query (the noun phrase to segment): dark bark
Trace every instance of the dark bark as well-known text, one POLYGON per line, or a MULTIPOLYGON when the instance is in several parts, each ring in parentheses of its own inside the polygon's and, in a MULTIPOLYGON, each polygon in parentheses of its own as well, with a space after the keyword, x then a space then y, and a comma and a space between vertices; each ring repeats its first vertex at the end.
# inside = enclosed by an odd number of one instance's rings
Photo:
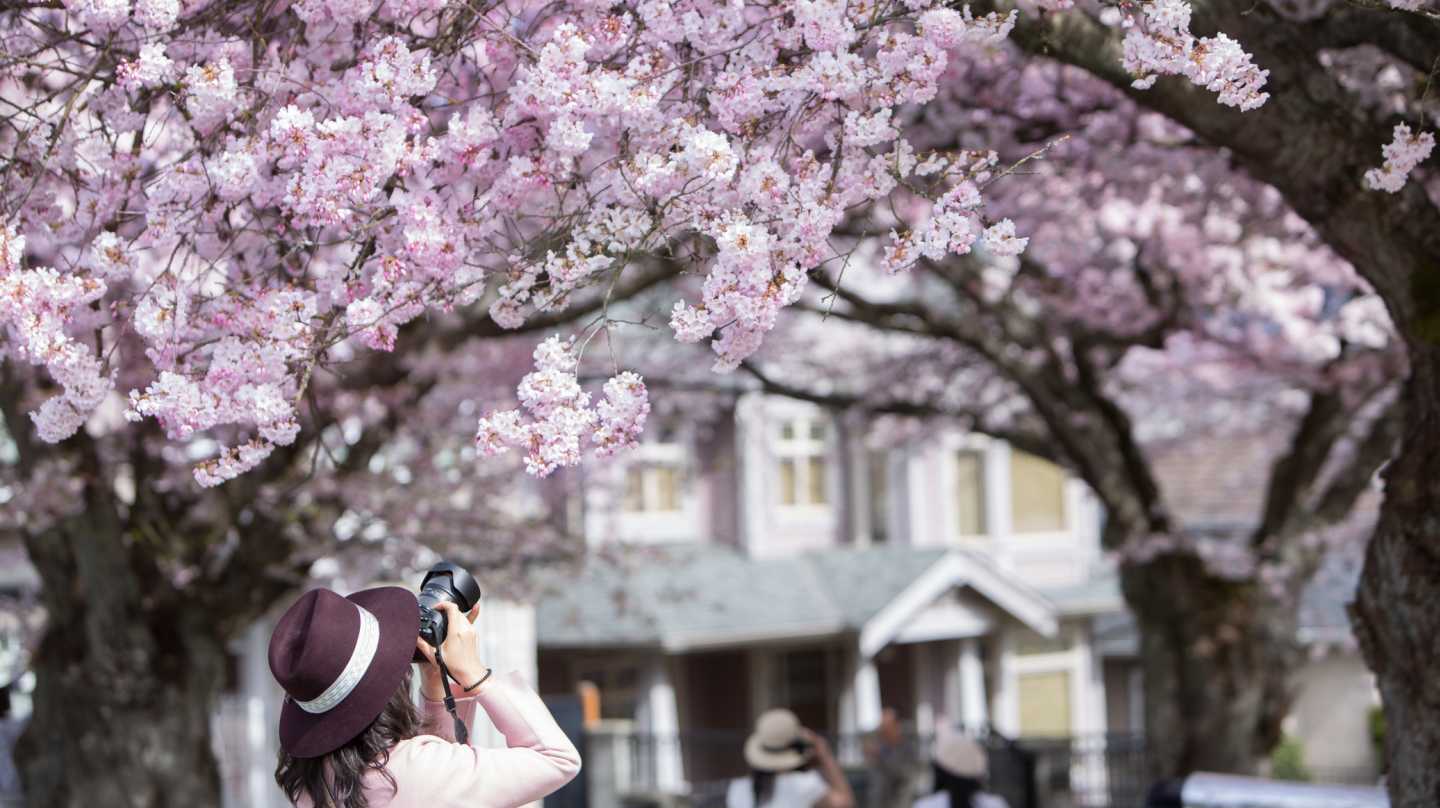
POLYGON ((1398 808, 1429 808, 1440 804, 1440 680, 1433 663, 1440 658, 1440 384, 1440 347, 1412 343, 1412 376, 1405 391, 1408 417, 1400 454, 1385 471, 1386 497, 1379 523, 1369 545, 1352 618, 1365 659, 1376 676, 1385 709, 1387 776, 1392 805, 1398 808))
POLYGON ((1075 65, 1115 85, 1140 104, 1173 118, 1213 145, 1226 148, 1251 175, 1274 186, 1338 253, 1349 259, 1383 298, 1408 348, 1411 373, 1404 400, 1405 419, 1400 454, 1385 471, 1386 498, 1368 551, 1353 617, 1358 639, 1377 680, 1386 709, 1389 799, 1396 808, 1433 808, 1440 798, 1440 681, 1431 668, 1440 654, 1440 419, 1440 227, 1440 213, 1416 180, 1394 195, 1367 190, 1359 178, 1379 162, 1379 146, 1389 139, 1392 121, 1374 120, 1317 59, 1321 48, 1369 45, 1385 50, 1419 70, 1432 73, 1440 52, 1440 20, 1388 9, 1334 8, 1322 19, 1304 25, 1279 18, 1268 6, 1235 0, 1197 2, 1193 28, 1198 32, 1223 31, 1242 42, 1260 66, 1270 70, 1271 101, 1254 114, 1216 107, 1210 95, 1177 79, 1163 79, 1149 91, 1135 91, 1118 62, 1119 36, 1076 12, 1023 21, 1014 38, 1027 50, 1075 65))
POLYGON ((82 433, 55 447, 41 447, 30 439, 20 403, 23 388, 13 376, 0 374, 0 412, 20 448, 17 469, 29 475, 42 452, 69 457, 80 489, 75 511, 46 528, 20 534, 41 580, 40 599, 46 613, 46 626, 31 664, 37 682, 33 715, 13 754, 31 808, 77 808, 99 804, 154 808, 219 804, 220 780, 211 745, 210 722, 214 703, 227 677, 226 643, 280 597, 303 582, 308 561, 298 556, 294 533, 273 520, 281 513, 259 511, 259 480, 276 480, 294 463, 299 447, 278 450, 253 476, 213 490, 162 491, 150 476, 158 461, 142 449, 153 425, 125 433, 128 445, 115 438, 104 446, 82 433), (120 458, 128 462, 136 493, 133 503, 119 501, 113 481, 120 458))
POLYGON ((34 714, 15 751, 29 806, 36 808, 74 808, 104 804, 153 808, 218 804, 219 776, 211 751, 209 723, 213 701, 225 681, 224 639, 213 617, 200 608, 187 609, 176 598, 143 585, 132 566, 119 521, 111 509, 92 505, 89 511, 27 541, 29 553, 41 576, 48 626, 32 664, 37 677, 34 714))
POLYGON ((1137 615, 1144 680, 1148 775, 1155 779, 1179 776, 1196 771, 1253 773, 1280 739, 1280 726, 1291 702, 1289 682, 1301 659, 1296 634, 1294 597, 1276 599, 1252 582, 1227 581, 1211 575, 1194 555, 1165 555, 1146 563, 1126 565, 1122 573, 1123 592, 1137 615))

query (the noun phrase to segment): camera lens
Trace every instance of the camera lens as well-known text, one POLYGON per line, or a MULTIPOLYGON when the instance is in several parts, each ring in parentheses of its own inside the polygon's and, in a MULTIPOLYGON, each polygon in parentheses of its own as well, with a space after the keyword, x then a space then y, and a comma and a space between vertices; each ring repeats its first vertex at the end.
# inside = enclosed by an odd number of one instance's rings
POLYGON ((455 564, 443 561, 433 566, 426 574, 422 582, 418 598, 420 614, 419 635, 430 645, 437 647, 443 642, 448 628, 445 613, 439 610, 438 606, 447 601, 454 602, 460 611, 467 612, 478 603, 482 595, 479 585, 467 571, 455 564))

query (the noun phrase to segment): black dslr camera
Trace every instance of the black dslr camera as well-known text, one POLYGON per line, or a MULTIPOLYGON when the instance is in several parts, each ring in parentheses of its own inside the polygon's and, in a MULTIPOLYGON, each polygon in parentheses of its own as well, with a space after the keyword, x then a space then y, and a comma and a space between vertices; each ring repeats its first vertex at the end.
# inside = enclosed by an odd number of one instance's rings
POLYGON ((446 614, 436 608, 442 603, 448 601, 454 602, 461 612, 467 612, 479 602, 482 596, 481 589, 475 580, 466 570, 455 564, 443 561, 432 566, 423 579, 418 597, 420 615, 419 636, 433 647, 438 648, 444 641, 448 630, 446 614))

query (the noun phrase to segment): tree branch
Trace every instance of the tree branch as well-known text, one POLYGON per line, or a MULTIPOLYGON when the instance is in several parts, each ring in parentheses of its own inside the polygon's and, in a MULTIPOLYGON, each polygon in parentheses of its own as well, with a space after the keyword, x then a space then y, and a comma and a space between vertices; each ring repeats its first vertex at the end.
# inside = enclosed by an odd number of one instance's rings
POLYGON ((1012 427, 1002 427, 986 422, 983 410, 962 410, 924 403, 901 401, 875 401, 860 395, 829 392, 822 393, 777 380, 765 372, 752 360, 743 360, 740 367, 759 382, 765 392, 838 410, 856 410, 876 415, 953 418, 965 421, 973 431, 1005 441, 1025 451, 1058 463, 1065 461, 1055 453, 1055 444, 1049 433, 1042 430, 1029 431, 1012 427))
POLYGON ((1392 8, 1371 8, 1335 2, 1324 15, 1301 26, 1305 34, 1318 49, 1343 49, 1371 45, 1381 49, 1423 74, 1431 74, 1440 58, 1440 26, 1436 20, 1415 14, 1402 13, 1392 8))
POLYGON ((1412 275, 1440 256, 1440 214, 1418 182, 1411 182, 1397 195, 1368 190, 1361 182, 1364 171, 1381 163, 1381 147, 1391 135, 1362 114, 1353 98, 1315 57, 1320 44, 1300 34, 1300 26, 1279 17, 1267 5, 1229 0, 1195 2, 1194 30, 1223 30, 1244 44, 1261 67, 1269 70, 1270 101, 1258 111, 1244 112, 1218 105, 1212 93, 1175 77, 1162 78, 1149 90, 1135 90, 1120 61, 1120 34, 1077 11, 1043 15, 1022 15, 1011 39, 1028 51, 1074 65, 1116 86, 1141 105, 1166 115, 1216 146, 1227 148, 1251 175, 1275 187, 1339 254, 1352 262, 1380 292, 1402 332, 1413 335, 1417 329, 1440 334, 1440 289, 1423 297, 1412 293, 1412 275))
POLYGON ((1319 476, 1332 449, 1344 434, 1347 422, 1353 413, 1345 404, 1340 393, 1332 391, 1318 391, 1311 394, 1307 411, 1296 427, 1285 455, 1276 460, 1271 468, 1260 521, 1253 534, 1252 543, 1257 544, 1287 532, 1287 526, 1301 514, 1306 495, 1319 476))

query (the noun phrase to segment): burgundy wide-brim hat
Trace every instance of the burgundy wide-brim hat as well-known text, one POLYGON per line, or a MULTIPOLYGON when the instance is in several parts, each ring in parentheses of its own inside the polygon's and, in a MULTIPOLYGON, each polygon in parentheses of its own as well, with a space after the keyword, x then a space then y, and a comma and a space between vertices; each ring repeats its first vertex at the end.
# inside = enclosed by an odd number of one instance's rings
POLYGON ((410 591, 399 587, 380 587, 355 593, 346 598, 326 588, 307 591, 282 615, 272 634, 268 653, 271 672, 287 694, 278 724, 281 747, 293 757, 310 758, 327 754, 357 736, 377 718, 403 681, 413 657, 419 628, 418 598, 410 591))

